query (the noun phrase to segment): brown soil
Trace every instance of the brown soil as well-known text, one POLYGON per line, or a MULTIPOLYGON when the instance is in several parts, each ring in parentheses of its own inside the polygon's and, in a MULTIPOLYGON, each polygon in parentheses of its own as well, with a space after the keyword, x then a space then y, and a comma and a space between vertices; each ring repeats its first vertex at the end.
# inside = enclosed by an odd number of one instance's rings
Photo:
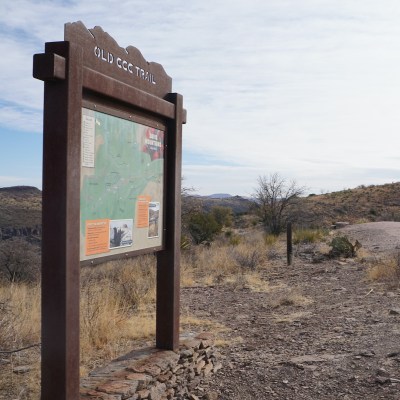
MULTIPOLYGON (((282 255, 264 275, 268 284, 266 292, 255 292, 246 287, 232 288, 222 286, 187 288, 182 290, 183 307, 196 316, 215 320, 229 328, 226 332, 220 333, 218 339, 226 340, 229 345, 221 348, 223 367, 210 382, 203 387, 208 394, 205 398, 252 400, 259 399, 333 399, 400 399, 400 292, 398 282, 367 282, 368 263, 361 259, 326 259, 318 263, 310 261, 315 248, 299 248, 292 267, 286 267, 286 259, 282 255)), ((400 223, 372 223, 347 227, 343 233, 361 242, 371 258, 394 252, 400 246, 400 223)))

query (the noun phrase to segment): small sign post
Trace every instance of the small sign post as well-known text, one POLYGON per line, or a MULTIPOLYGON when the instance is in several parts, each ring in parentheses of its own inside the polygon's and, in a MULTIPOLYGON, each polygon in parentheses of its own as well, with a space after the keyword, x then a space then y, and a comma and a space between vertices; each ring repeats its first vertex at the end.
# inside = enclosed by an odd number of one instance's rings
POLYGON ((33 76, 44 81, 43 199, 42 284, 42 399, 75 400, 79 398, 79 312, 80 266, 120 258, 127 258, 151 252, 157 254, 156 347, 164 349, 177 349, 179 338, 180 209, 182 142, 182 125, 187 121, 181 94, 172 93, 172 81, 160 64, 147 62, 138 49, 131 46, 126 49, 119 47, 115 40, 99 27, 89 30, 80 22, 65 24, 65 41, 45 43, 45 53, 34 55, 33 76))

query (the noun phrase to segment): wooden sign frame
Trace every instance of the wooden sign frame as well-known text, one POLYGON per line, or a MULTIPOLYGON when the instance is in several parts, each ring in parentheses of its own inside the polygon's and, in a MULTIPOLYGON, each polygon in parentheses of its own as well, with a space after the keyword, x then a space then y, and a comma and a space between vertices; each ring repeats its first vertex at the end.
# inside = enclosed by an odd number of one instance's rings
POLYGON ((121 48, 114 39, 98 27, 89 30, 80 22, 65 24, 65 41, 45 43, 45 53, 33 55, 33 77, 44 81, 43 193, 42 282, 42 378, 41 399, 75 400, 79 398, 79 326, 80 258, 79 253, 81 134, 82 107, 85 100, 94 99, 100 103, 165 123, 167 134, 164 195, 165 199, 164 244, 158 249, 149 249, 156 252, 157 259, 156 340, 156 347, 163 349, 177 349, 179 340, 180 256, 182 125, 186 120, 182 96, 172 92, 172 81, 160 64, 148 63, 135 47, 121 48))

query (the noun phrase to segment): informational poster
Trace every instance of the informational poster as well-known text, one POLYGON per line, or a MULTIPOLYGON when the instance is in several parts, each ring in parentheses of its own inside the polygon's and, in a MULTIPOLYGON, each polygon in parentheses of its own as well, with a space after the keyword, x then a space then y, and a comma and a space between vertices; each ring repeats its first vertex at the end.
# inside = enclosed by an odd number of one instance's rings
POLYGON ((82 119, 82 147, 81 145, 82 166, 85 167, 94 168, 95 139, 95 117, 88 115, 84 115, 82 119))
POLYGON ((138 198, 137 207, 137 227, 140 228, 145 228, 149 226, 149 206, 151 198, 148 196, 141 196, 138 198))
POLYGON ((82 261, 140 250, 162 246, 162 231, 164 167, 164 131, 129 120, 83 107, 82 114, 81 191, 80 214, 81 219, 80 230, 80 257, 82 261))
POLYGON ((86 221, 86 226, 85 255, 91 255, 101 253, 107 253, 109 250, 109 220, 105 219, 99 220, 86 221))

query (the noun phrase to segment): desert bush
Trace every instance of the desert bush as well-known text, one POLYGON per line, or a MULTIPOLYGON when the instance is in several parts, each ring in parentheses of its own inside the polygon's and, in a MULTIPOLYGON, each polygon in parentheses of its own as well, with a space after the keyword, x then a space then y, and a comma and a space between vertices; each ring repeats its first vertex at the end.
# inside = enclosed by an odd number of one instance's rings
POLYGON ((351 243, 347 236, 337 236, 328 244, 332 248, 328 254, 332 257, 343 257, 347 258, 351 257, 355 257, 358 249, 361 248, 361 245, 357 240, 354 245, 351 243))
POLYGON ((241 237, 237 234, 231 230, 227 230, 225 233, 225 238, 229 239, 228 240, 229 245, 233 246, 237 246, 241 241, 241 237))
POLYGON ((265 259, 265 253, 258 248, 251 247, 242 245, 235 248, 233 253, 233 257, 240 269, 245 270, 249 270, 254 271, 264 263, 265 259))
POLYGON ((232 226, 233 218, 233 213, 231 208, 230 207, 218 206, 214 206, 211 210, 211 214, 220 227, 230 227, 232 226))
POLYGON ((0 280, 12 282, 28 282, 32 283, 39 281, 40 269, 40 251, 38 247, 21 238, 16 237, 6 240, 0 242, 0 280))
POLYGON ((213 241, 216 236, 221 230, 221 226, 217 222, 212 214, 201 212, 199 212, 192 215, 189 220, 188 229, 191 236, 195 244, 209 243, 213 241))

